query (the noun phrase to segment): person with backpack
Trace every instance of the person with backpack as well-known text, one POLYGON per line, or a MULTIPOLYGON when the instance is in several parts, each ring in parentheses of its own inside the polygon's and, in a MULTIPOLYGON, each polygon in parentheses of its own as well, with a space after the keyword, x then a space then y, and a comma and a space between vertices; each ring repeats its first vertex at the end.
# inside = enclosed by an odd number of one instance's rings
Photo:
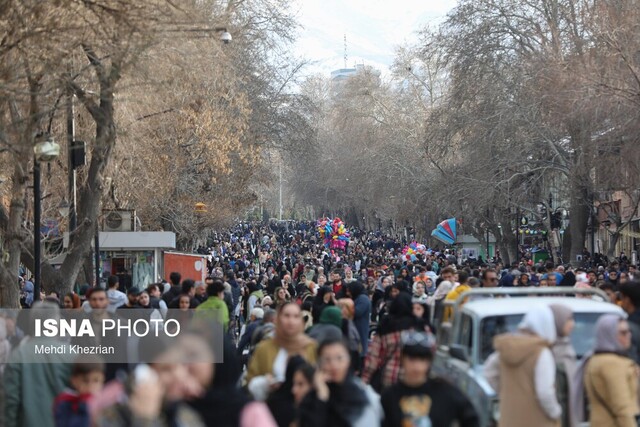
POLYGON ((240 335, 240 340, 237 347, 237 354, 242 356, 247 348, 251 342, 253 334, 259 327, 263 325, 264 311, 261 307, 255 307, 250 314, 249 319, 249 324, 243 325, 241 334, 240 335))
POLYGON ((254 280, 248 282, 247 287, 247 291, 245 313, 250 313, 256 305, 261 306, 262 301, 264 297, 264 293, 260 287, 254 280))

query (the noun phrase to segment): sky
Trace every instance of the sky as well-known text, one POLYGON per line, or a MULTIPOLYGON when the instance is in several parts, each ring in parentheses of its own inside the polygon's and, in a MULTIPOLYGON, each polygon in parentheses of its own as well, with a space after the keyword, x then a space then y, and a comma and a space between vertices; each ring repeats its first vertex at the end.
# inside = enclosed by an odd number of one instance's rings
POLYGON ((298 9, 298 17, 301 27, 295 47, 297 55, 311 61, 304 71, 305 74, 321 73, 328 75, 331 71, 344 66, 344 37, 346 33, 347 43, 348 68, 352 68, 355 62, 373 66, 386 73, 393 62, 395 47, 415 41, 417 31, 426 25, 437 25, 456 4, 455 0, 299 0, 294 9, 298 9))

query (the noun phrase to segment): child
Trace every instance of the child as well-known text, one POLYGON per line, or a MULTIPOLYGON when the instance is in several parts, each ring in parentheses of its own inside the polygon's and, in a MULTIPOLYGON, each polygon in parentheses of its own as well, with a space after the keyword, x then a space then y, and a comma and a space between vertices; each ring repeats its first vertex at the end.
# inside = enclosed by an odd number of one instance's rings
POLYGON ((54 405, 54 416, 57 427, 88 427, 91 425, 90 421, 89 400, 102 389, 105 379, 105 366, 103 361, 99 356, 84 355, 77 358, 72 369, 70 381, 72 389, 67 389, 55 398, 54 405))
POLYGON ((384 390, 381 397, 381 401, 385 414, 383 427, 402 426, 445 426, 458 425, 462 427, 479 427, 478 417, 472 405, 464 394, 454 386, 443 380, 429 377, 429 372, 434 355, 435 340, 431 334, 415 331, 405 331, 401 339, 401 366, 404 373, 403 378, 397 383, 384 390))

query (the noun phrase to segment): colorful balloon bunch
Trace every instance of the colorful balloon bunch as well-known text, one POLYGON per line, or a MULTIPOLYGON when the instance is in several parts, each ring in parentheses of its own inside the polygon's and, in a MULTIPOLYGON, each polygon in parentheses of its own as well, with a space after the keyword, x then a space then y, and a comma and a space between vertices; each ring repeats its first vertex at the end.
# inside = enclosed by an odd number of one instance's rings
POLYGON ((317 229, 320 236, 324 241, 325 247, 332 249, 339 249, 344 250, 350 238, 350 234, 346 229, 344 224, 340 218, 331 219, 329 218, 321 218, 317 224, 317 229))
POLYGON ((406 258, 410 258, 413 262, 417 259, 416 254, 425 254, 426 250, 426 246, 418 243, 414 241, 408 245, 403 249, 402 253, 406 258))

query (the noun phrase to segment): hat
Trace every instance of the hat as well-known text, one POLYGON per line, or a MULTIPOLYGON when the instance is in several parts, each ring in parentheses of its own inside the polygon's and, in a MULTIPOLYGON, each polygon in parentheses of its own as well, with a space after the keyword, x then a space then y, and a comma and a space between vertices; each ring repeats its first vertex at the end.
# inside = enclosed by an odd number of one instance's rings
POLYGON ((140 291, 137 287, 131 287, 133 288, 129 288, 127 292, 127 295, 136 295, 134 296, 140 295, 141 292, 140 291))
POLYGON ((342 314, 341 309, 335 306, 326 306, 322 311, 319 320, 319 324, 330 324, 340 328, 342 327, 342 314))
POLYGON ((262 306, 264 307, 268 305, 272 305, 273 303, 273 301, 270 296, 265 296, 262 300, 262 306))
POLYGON ((434 350, 436 343, 433 334, 429 333, 409 330, 410 331, 404 331, 401 336, 402 355, 405 356, 432 360, 434 354, 434 350))

